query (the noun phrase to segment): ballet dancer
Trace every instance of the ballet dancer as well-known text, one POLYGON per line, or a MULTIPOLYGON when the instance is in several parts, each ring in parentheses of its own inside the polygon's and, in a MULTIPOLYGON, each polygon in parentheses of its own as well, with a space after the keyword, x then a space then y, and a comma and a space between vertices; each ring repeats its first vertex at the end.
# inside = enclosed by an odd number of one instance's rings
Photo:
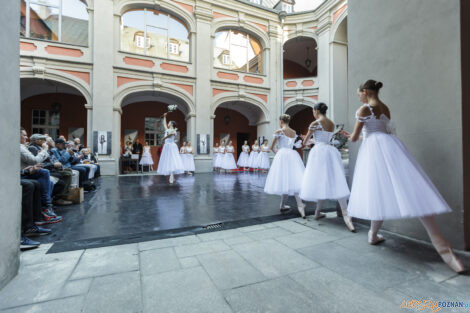
POLYGON ((268 145, 268 141, 266 138, 260 148, 260 152, 258 156, 257 164, 259 169, 262 170, 263 173, 267 173, 270 167, 269 155, 270 149, 268 145))
POLYGON ((302 200, 318 202, 314 218, 317 220, 326 216, 321 212, 325 200, 337 200, 341 208, 344 221, 348 229, 353 233, 355 230, 352 220, 347 214, 347 198, 350 192, 345 176, 344 169, 340 153, 335 147, 331 145, 331 140, 334 134, 335 123, 326 117, 327 105, 323 103, 317 103, 313 109, 313 115, 315 119, 310 125, 307 135, 304 138, 303 144, 306 145, 310 140, 313 134, 315 144, 309 153, 306 169, 302 181, 300 195, 302 200))
POLYGON ((348 209, 349 216, 371 220, 371 226, 368 236, 368 242, 373 245, 383 242, 384 238, 378 232, 384 220, 408 218, 419 218, 430 238, 433 245, 445 263, 453 270, 458 273, 464 272, 465 268, 453 251, 450 245, 442 236, 435 220, 435 215, 450 212, 450 208, 434 185, 419 164, 412 156, 401 141, 394 135, 389 108, 379 98, 379 91, 382 87, 383 83, 373 80, 368 80, 360 86, 357 92, 360 100, 364 105, 360 107, 356 113, 356 123, 352 135, 345 131, 341 132, 350 138, 352 142, 358 141, 362 130, 363 140, 357 157, 348 209))
POLYGON ((165 128, 165 132, 163 140, 164 144, 158 166, 157 173, 158 175, 162 175, 169 176, 169 183, 173 184, 175 181, 174 175, 184 173, 184 165, 177 146, 174 141, 177 130, 176 127, 176 122, 172 121, 167 122, 166 120, 167 112, 163 116, 163 124, 165 128))
POLYGON ((242 151, 239 156, 238 161, 237 163, 239 167, 243 168, 244 171, 247 171, 249 168, 249 156, 250 148, 247 141, 245 139, 244 144, 242 147, 242 151))
POLYGON ((213 149, 214 150, 213 155, 213 170, 215 171, 217 170, 216 163, 219 153, 219 143, 217 143, 219 142, 215 143, 215 145, 213 149))
POLYGON ((281 196, 280 208, 281 212, 289 211, 289 207, 285 203, 289 195, 295 197, 300 215, 305 219, 305 205, 299 196, 301 185, 300 178, 303 176, 305 169, 304 165, 298 153, 293 149, 294 145, 300 147, 295 141, 297 137, 296 132, 289 127, 290 115, 284 114, 279 117, 280 129, 274 133, 274 139, 271 145, 270 149, 276 153, 267 176, 264 191, 269 194, 275 194, 281 196), (278 151, 273 150, 277 142, 279 149, 278 151))
POLYGON ((196 171, 195 170, 194 153, 192 145, 190 141, 189 140, 186 144, 185 153, 185 157, 183 160, 185 171, 188 175, 194 175, 192 174, 196 171))
POLYGON ((153 171, 153 164, 154 164, 151 153, 151 148, 149 145, 148 141, 146 141, 143 150, 143 154, 141 159, 139 163, 142 167, 142 172, 144 167, 144 166, 148 166, 150 171, 153 171))
POLYGON ((230 172, 236 169, 237 169, 237 165, 236 165, 233 153, 234 153, 234 145, 233 147, 232 142, 231 139, 228 143, 228 145, 226 147, 225 153, 223 157, 222 163, 222 167, 225 171, 230 172))
POLYGON ((258 157, 260 148, 258 142, 258 140, 255 140, 254 143, 251 148, 252 151, 251 151, 248 163, 249 164, 249 168, 251 168, 255 171, 258 171, 258 157))
POLYGON ((218 150, 218 156, 216 160, 216 167, 218 170, 220 172, 224 171, 222 167, 223 163, 224 156, 225 152, 226 151, 225 140, 221 140, 221 143, 218 150))

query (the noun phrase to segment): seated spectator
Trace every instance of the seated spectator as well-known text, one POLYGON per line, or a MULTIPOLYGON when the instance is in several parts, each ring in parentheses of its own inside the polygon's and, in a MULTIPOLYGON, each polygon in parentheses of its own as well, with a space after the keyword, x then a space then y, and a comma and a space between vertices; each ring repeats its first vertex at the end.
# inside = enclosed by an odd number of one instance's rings
POLYGON ((62 217, 57 215, 53 210, 52 199, 51 197, 54 184, 51 180, 50 176, 50 172, 42 167, 42 163, 48 158, 48 146, 44 143, 42 146, 43 149, 35 156, 29 151, 26 145, 28 138, 26 131, 21 127, 20 134, 20 147, 21 165, 21 169, 25 171, 25 178, 37 180, 41 186, 41 196, 42 214, 45 220, 48 221, 58 222, 62 221, 62 217), (39 166, 41 168, 36 170, 32 173, 25 169, 30 166, 39 166))
MULTIPOLYGON (((31 179, 21 178, 22 194, 22 226, 20 248, 22 250, 27 250, 36 248, 41 244, 28 238, 34 236, 47 235, 51 233, 50 229, 40 227, 39 225, 43 225, 49 222, 45 221, 41 213, 41 185, 37 180, 31 179)), ((36 171, 41 169, 41 166, 30 166, 21 171, 22 178, 28 174, 34 174, 36 171)))
POLYGON ((53 202, 58 205, 69 205, 73 203, 62 198, 68 194, 71 183, 73 174, 71 169, 67 169, 63 168, 62 164, 57 160, 51 150, 55 147, 52 138, 39 134, 33 134, 30 138, 30 144, 28 148, 31 153, 36 156, 42 149, 42 146, 45 142, 48 146, 48 157, 43 163, 43 168, 49 170, 51 176, 57 178, 58 180, 54 185, 52 193, 53 198, 53 202))
POLYGON ((88 164, 91 166, 90 177, 90 178, 94 179, 98 177, 99 177, 100 171, 100 167, 96 160, 92 154, 90 148, 85 148, 81 150, 81 154, 83 155, 82 164, 88 164))
POLYGON ((70 168, 79 172, 79 186, 84 188, 89 185, 88 172, 86 168, 81 166, 75 165, 81 160, 82 156, 76 157, 74 153, 70 147, 66 148, 66 144, 65 140, 59 138, 55 140, 55 148, 52 149, 52 151, 57 160, 62 163, 64 168, 70 168))
POLYGON ((75 138, 73 141, 74 145, 73 147, 73 151, 77 153, 81 151, 84 147, 81 143, 81 142, 80 138, 75 138))

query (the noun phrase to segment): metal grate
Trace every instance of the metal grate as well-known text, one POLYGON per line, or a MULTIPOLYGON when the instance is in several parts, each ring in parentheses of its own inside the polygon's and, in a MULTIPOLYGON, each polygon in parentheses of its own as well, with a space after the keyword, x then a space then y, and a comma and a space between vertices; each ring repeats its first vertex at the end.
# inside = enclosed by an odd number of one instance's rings
POLYGON ((205 229, 211 230, 214 229, 218 229, 222 227, 222 223, 216 223, 214 224, 210 224, 203 227, 205 229))

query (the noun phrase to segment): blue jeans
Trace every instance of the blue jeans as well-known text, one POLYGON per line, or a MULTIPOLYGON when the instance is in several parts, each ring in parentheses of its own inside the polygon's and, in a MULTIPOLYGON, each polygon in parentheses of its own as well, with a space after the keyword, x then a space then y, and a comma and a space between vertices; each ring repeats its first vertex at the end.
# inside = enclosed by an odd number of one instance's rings
POLYGON ((38 181, 40 185, 41 195, 41 203, 43 207, 51 206, 52 204, 51 198, 52 192, 54 185, 52 181, 50 179, 50 174, 49 170, 45 169, 41 169, 30 175, 28 175, 24 178, 33 179, 34 179, 38 181))

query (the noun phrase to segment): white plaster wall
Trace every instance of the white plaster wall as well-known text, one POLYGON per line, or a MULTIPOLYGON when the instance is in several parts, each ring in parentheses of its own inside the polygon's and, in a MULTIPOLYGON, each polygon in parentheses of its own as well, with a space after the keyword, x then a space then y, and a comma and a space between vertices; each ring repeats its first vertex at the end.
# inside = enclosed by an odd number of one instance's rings
MULTIPOLYGON (((390 106, 392 118, 397 125, 398 136, 423 167, 449 204, 453 208, 453 213, 439 216, 438 221, 445 236, 458 248, 463 248, 463 203, 461 99, 460 32, 459 0, 392 0, 356 0, 349 2, 348 15, 349 69, 349 118, 352 126, 354 122, 354 112, 360 106, 355 93, 359 84, 369 78, 377 79, 384 83, 381 96, 383 101, 390 106)), ((427 240, 425 231, 417 220, 404 220, 385 223, 385 228, 409 236, 427 240)), ((351 153, 352 166, 355 159, 355 153, 351 153)))
POLYGON ((16 275, 19 264, 19 253, 21 213, 21 193, 19 179, 20 164, 19 159, 19 128, 20 112, 19 67, 19 0, 6 0, 0 14, 0 41, 6 43, 0 51, 0 66, 2 74, 9 79, 3 79, 0 85, 0 93, 2 97, 0 104, 0 130, 2 134, 0 138, 0 158, 3 164, 9 165, 2 167, 2 175, 0 175, 0 199, 9 200, 0 202, 0 211, 2 215, 0 222, 0 290, 10 279, 16 275))

